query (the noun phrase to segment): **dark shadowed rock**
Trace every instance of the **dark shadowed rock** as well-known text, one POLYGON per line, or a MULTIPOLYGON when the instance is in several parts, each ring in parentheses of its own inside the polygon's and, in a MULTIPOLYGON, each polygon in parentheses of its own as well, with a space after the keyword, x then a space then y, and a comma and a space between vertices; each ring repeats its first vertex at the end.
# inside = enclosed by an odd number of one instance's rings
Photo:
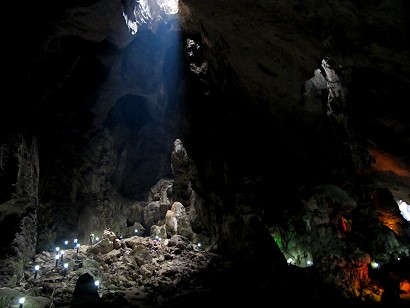
POLYGON ((104 307, 103 303, 99 296, 97 287, 95 285, 95 279, 90 273, 85 273, 78 278, 74 291, 71 305, 70 306, 71 308, 88 307, 104 307))

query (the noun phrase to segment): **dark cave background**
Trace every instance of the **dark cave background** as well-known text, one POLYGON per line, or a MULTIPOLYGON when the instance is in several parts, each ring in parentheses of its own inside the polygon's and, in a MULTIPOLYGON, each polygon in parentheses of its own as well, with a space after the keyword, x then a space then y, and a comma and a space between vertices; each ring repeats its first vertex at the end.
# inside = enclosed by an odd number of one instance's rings
MULTIPOLYGON (((1 283, 5 286, 13 276, 21 274, 25 263, 36 254, 50 249, 67 238, 77 238, 86 243, 89 235, 108 229, 125 236, 137 225, 143 227, 148 238, 157 234, 152 226, 163 226, 165 213, 176 202, 181 202, 186 210, 191 229, 187 238, 194 242, 201 237, 209 250, 234 259, 234 265, 228 272, 236 278, 236 269, 245 265, 249 279, 264 280, 284 270, 300 273, 299 266, 311 280, 305 261, 313 258, 315 278, 329 284, 346 298, 354 297, 354 290, 370 289, 372 270, 361 278, 345 281, 335 274, 325 274, 337 259, 369 266, 368 258, 386 263, 409 256, 409 223, 400 215, 397 200, 410 201, 409 122, 405 97, 409 88, 409 4, 405 1, 349 1, 332 5, 326 1, 238 1, 212 1, 205 3, 188 0, 181 1, 178 15, 165 16, 155 1, 150 1, 151 19, 140 22, 137 33, 132 35, 123 15, 139 4, 134 1, 49 1, 25 3, 20 22, 7 32, 5 98, 0 119, 0 195, 3 268, 1 283), (326 114, 328 91, 314 74, 328 56, 347 96, 332 102, 333 114, 326 114), (340 230, 340 218, 348 219, 349 233, 343 234, 340 230), (284 269, 289 256, 297 258, 297 268, 284 269), (184 149, 179 157, 175 144, 175 139, 181 139, 184 149), (155 212, 154 218, 146 216, 148 209, 155 212), (206 63, 206 70, 194 70, 206 63)), ((399 268, 400 275, 408 280, 410 273, 399 268)))

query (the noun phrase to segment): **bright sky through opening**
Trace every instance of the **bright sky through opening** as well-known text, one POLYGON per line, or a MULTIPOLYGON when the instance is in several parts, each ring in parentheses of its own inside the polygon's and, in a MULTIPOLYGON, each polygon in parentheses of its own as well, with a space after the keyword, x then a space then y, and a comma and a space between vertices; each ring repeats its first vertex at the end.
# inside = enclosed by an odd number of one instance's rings
POLYGON ((128 27, 134 36, 137 32, 139 27, 144 24, 149 24, 155 19, 164 19, 166 15, 174 15, 178 13, 179 9, 178 0, 138 0, 140 1, 133 0, 129 0, 123 7, 123 16, 128 27))
POLYGON ((156 0, 156 1, 161 8, 165 13, 165 14, 169 15, 178 13, 178 0, 156 0))
POLYGON ((401 200, 400 200, 396 203, 398 203, 402 216, 408 221, 410 221, 410 205, 409 205, 405 202, 401 200))

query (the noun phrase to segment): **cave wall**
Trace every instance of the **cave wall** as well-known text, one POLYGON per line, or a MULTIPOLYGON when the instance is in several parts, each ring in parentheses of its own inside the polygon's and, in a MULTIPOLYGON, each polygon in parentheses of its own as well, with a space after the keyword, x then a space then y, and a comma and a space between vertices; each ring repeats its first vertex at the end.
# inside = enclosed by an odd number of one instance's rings
POLYGON ((19 280, 24 276, 25 265, 30 262, 36 251, 37 246, 38 206, 39 168, 38 147, 36 138, 32 136, 25 136, 21 135, 6 140, 2 140, 1 146, 3 153, 1 160, 0 176, 3 180, 4 187, 13 186, 13 193, 5 200, 0 200, 0 231, 2 235, 0 243, 0 263, 1 267, 0 278, 0 284, 3 286, 14 287, 19 280), (10 177, 16 182, 11 182, 6 171, 11 167, 16 169, 16 177, 10 177))

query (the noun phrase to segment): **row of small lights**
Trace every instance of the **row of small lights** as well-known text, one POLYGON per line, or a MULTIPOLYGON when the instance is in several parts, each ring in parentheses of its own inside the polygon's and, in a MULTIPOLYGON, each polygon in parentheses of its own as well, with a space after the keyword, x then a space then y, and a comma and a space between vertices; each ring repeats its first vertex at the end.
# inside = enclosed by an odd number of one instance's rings
MULTIPOLYGON (((56 264, 55 262, 55 267, 59 266, 58 265, 58 261, 62 262, 65 252, 64 250, 60 250, 60 247, 56 247, 55 250, 57 253, 55 256, 56 264)), ((78 241, 77 237, 76 239, 73 240, 74 248, 76 248, 77 253, 79 252, 80 244, 78 241)), ((35 273, 35 279, 37 276, 37 272, 39 271, 40 267, 39 265, 35 265, 34 267, 35 273)), ((94 238, 94 234, 90 234, 90 243, 91 245, 94 238)), ((68 263, 64 263, 64 268, 66 271, 68 267, 68 263)), ((64 242, 65 246, 67 246, 69 242, 66 239, 64 242)), ((95 240, 98 241, 99 241, 99 237, 96 237, 95 240)), ((139 229, 135 229, 135 233, 137 233, 139 229)))
MULTIPOLYGON (((56 264, 55 262, 55 267, 59 266, 58 265, 58 260, 63 261, 63 257, 65 252, 58 247, 56 247, 55 250, 57 253, 55 256, 56 264)), ((74 248, 76 248, 78 253, 80 246, 79 242, 78 244, 78 239, 74 239, 73 241, 74 245, 74 248)), ((35 273, 34 277, 35 279, 37 278, 37 274, 40 268, 40 266, 35 264, 34 269, 35 273)), ((19 308, 22 308, 25 301, 25 297, 23 297, 19 299, 19 304, 20 304, 19 308)), ((68 263, 64 263, 63 268, 64 266, 64 278, 66 274, 68 269, 68 263)), ((99 280, 95 280, 94 285, 98 288, 100 284, 99 280)), ((154 240, 160 242, 161 238, 157 235, 154 240)), ((68 244, 68 240, 64 241, 65 246, 69 245, 68 244)), ((90 240, 94 237, 94 233, 90 235, 90 240)), ((201 247, 201 243, 198 243, 197 246, 199 248, 201 247)), ((138 229, 134 229, 135 233, 138 233, 138 229)), ((96 237, 95 240, 98 241, 100 237, 96 237)), ((308 260, 308 266, 309 264, 310 260, 309 262, 308 260)))
MULTIPOLYGON (((56 263, 55 267, 57 267, 59 259, 63 260, 64 250, 63 250, 59 253, 60 248, 56 246, 56 251, 57 253, 55 257, 56 263)), ((380 264, 378 262, 372 261, 370 266, 374 269, 378 269, 380 268, 380 264)), ((78 244, 78 239, 73 240, 74 244, 74 248, 76 248, 78 253, 80 246, 79 242, 78 244)), ((20 308, 22 308, 25 301, 25 297, 21 297, 19 300, 20 308)), ((36 278, 40 267, 39 265, 35 265, 34 270, 35 270, 35 274, 34 278, 36 278)), ((64 263, 63 268, 64 266, 64 277, 66 273, 68 268, 68 263, 64 263)), ((288 258, 287 261, 288 264, 293 264, 294 262, 293 258, 288 258)), ((310 266, 314 264, 311 260, 307 260, 307 266, 310 266)), ((98 289, 100 283, 98 279, 95 281, 95 285, 98 289)), ((403 205, 407 205, 406 203, 399 199, 398 204, 400 205, 405 204, 403 205)), ((155 240, 156 241, 160 242, 161 238, 157 236, 156 235, 155 240)), ((67 247, 68 244, 67 239, 64 243, 67 247)), ((201 247, 201 243, 198 243, 197 246, 199 248, 201 247)), ((135 229, 134 232, 138 234, 138 229, 135 229)), ((95 240, 98 241, 100 237, 96 237, 95 240)), ((94 234, 91 234, 92 237, 94 237, 94 234)), ((397 259, 400 260, 400 257, 397 259)))
MULTIPOLYGON (((55 256, 55 267, 57 267, 60 260, 62 263, 65 252, 62 249, 60 252, 60 247, 56 247, 55 250, 57 254, 55 256)), ((76 248, 78 254, 79 251, 80 245, 77 238, 73 240, 74 248, 76 248)), ((35 273, 34 277, 36 280, 40 266, 35 264, 34 269, 35 273)), ((64 263, 63 265, 64 271, 64 278, 66 274, 68 269, 68 263, 64 263)), ((154 240, 156 242, 160 242, 161 238, 157 235, 154 240)), ((92 244, 92 241, 94 237, 94 234, 90 234, 90 244, 92 244)), ((65 240, 64 242, 65 246, 67 246, 69 241, 65 240)), ((201 243, 198 243, 197 246, 200 250, 201 246, 201 243)), ((134 232, 138 234, 138 229, 135 229, 134 232)), ((100 237, 96 237, 95 240, 98 241, 100 237)))
MULTIPOLYGON (((380 265, 378 262, 372 261, 371 264, 372 268, 377 269, 381 268, 380 267, 380 265)), ((22 297, 20 298, 19 299, 19 308, 22 308, 26 298, 22 297)), ((94 285, 98 288, 99 288, 100 282, 99 280, 95 280, 94 283, 94 285)), ((288 258, 287 261, 288 264, 293 264, 294 260, 292 258, 288 258)), ((309 266, 313 265, 313 262, 309 260, 307 260, 307 265, 309 266)), ((38 265, 35 266, 36 273, 36 275, 39 268, 39 266, 38 265)), ((65 269, 67 269, 69 264, 65 263, 64 266, 65 269)), ((156 235, 156 240, 160 241, 162 239, 157 236, 156 235)), ((201 245, 199 242, 198 247, 201 247, 201 245)), ((397 259, 400 260, 400 257, 397 259)))
MULTIPOLYGON (((372 261, 370 264, 373 269, 379 269, 381 265, 379 265, 381 264, 375 261, 372 261)), ((399 261, 402 259, 399 257, 398 256, 397 261, 399 261)))
MULTIPOLYGON (((58 260, 62 261, 65 252, 58 247, 56 247, 55 250, 57 253, 55 256, 56 263, 55 264, 56 268, 58 265, 58 260)), ((74 248, 76 248, 78 253, 80 246, 79 242, 78 244, 78 239, 74 239, 73 241, 74 245, 74 248)), ((21 297, 20 299, 19 297, 19 304, 20 304, 19 308, 22 308, 25 301, 25 297, 21 297)), ((37 274, 40 268, 40 266, 35 264, 34 269, 35 273, 34 278, 37 278, 37 274)), ((63 268, 64 266, 64 275, 65 277, 68 267, 68 263, 64 263, 63 268)), ((100 282, 99 280, 95 280, 94 283, 97 288, 99 288, 100 282)), ((92 239, 94 238, 94 234, 90 234, 90 244, 92 244, 92 239)), ((159 241, 162 239, 157 236, 155 240, 159 241)), ((66 246, 68 245, 68 241, 67 240, 63 242, 66 246)), ((135 233, 138 233, 138 229, 134 229, 135 233)), ((98 241, 100 237, 96 237, 95 240, 98 241)))
MULTIPOLYGON (((60 250, 60 247, 56 247, 55 250, 57 253, 55 256, 56 264, 55 262, 55 267, 59 266, 58 265, 58 261, 62 262, 63 261, 63 257, 65 253, 64 250, 60 250)), ((78 254, 79 251, 80 245, 77 238, 73 240, 74 248, 76 248, 78 254)), ((40 266, 35 264, 34 268, 35 274, 34 278, 37 278, 37 274, 40 268, 40 266)), ((64 266, 65 271, 64 272, 64 277, 68 268, 68 263, 64 263, 63 268, 64 266)), ((90 234, 90 244, 92 244, 92 240, 94 239, 94 234, 90 234)), ((67 246, 69 242, 66 239, 64 242, 65 246, 67 246)), ((98 279, 95 283, 95 284, 98 288, 99 283, 98 279)), ((99 242, 99 237, 96 237, 95 240, 99 242)), ((138 233, 138 229, 135 229, 135 233, 138 233)), ((161 239, 157 237, 156 239, 160 241, 161 239)), ((24 298, 23 301, 24 303, 24 298)))
MULTIPOLYGON (((294 264, 295 261, 291 258, 288 258, 287 261, 288 264, 294 264)), ((312 266, 313 264, 314 263, 310 260, 307 260, 306 262, 307 266, 312 266)))
MULTIPOLYGON (((378 262, 372 261, 371 264, 370 264, 373 269, 379 269, 381 265, 378 262)), ((294 260, 292 258, 288 258, 287 261, 288 264, 294 264, 294 260)), ((307 260, 307 266, 309 266, 313 265, 313 262, 309 260, 307 260)), ((397 260, 400 261, 400 257, 398 257, 397 260)))
MULTIPOLYGON (((23 308, 23 306, 25 302, 25 297, 20 297, 19 300, 19 308, 23 308)), ((100 284, 99 280, 95 280, 94 283, 94 284, 97 288, 98 289, 100 284)))
MULTIPOLYGON (((57 267, 60 260, 61 263, 62 262, 64 257, 65 251, 59 249, 61 248, 57 247, 55 249, 56 253, 55 258, 55 267, 57 267)), ((34 273, 35 271, 34 279, 38 278, 37 277, 38 272, 40 269, 40 267, 37 263, 34 267, 34 273)), ((74 245, 74 248, 76 248, 78 253, 80 246, 79 242, 78 244, 78 239, 74 239, 73 241, 74 245)), ((69 264, 67 262, 63 264, 64 272, 64 276, 65 278, 68 268, 69 264)), ((68 245, 68 241, 67 240, 63 242, 66 246, 68 245)))
MULTIPOLYGON (((58 264, 59 259, 62 263, 63 257, 65 253, 64 250, 60 250, 60 247, 56 247, 55 250, 57 254, 55 256, 56 264, 55 262, 55 267, 59 266, 58 265, 58 264)), ((74 248, 76 248, 77 252, 78 253, 80 246, 79 242, 78 244, 78 239, 73 239, 74 248)), ((40 267, 37 263, 34 267, 35 274, 34 277, 36 280, 40 267)), ((22 308, 25 301, 25 297, 21 297, 20 299, 19 297, 19 308, 22 308)), ((64 271, 64 276, 65 278, 68 268, 68 263, 64 263, 63 265, 64 271)), ((97 288, 98 288, 100 284, 99 280, 95 280, 94 283, 97 288)), ((68 244, 68 240, 64 241, 65 246, 69 245, 68 244)), ((96 238, 97 242, 99 239, 97 236, 96 238)))
MULTIPOLYGON (((158 236, 155 236, 154 242, 157 243, 155 242, 160 242, 161 240, 162 239, 158 236)), ((202 248, 201 247, 201 243, 198 243, 197 246, 198 249, 202 248)), ((137 233, 137 230, 136 231, 137 233)))

